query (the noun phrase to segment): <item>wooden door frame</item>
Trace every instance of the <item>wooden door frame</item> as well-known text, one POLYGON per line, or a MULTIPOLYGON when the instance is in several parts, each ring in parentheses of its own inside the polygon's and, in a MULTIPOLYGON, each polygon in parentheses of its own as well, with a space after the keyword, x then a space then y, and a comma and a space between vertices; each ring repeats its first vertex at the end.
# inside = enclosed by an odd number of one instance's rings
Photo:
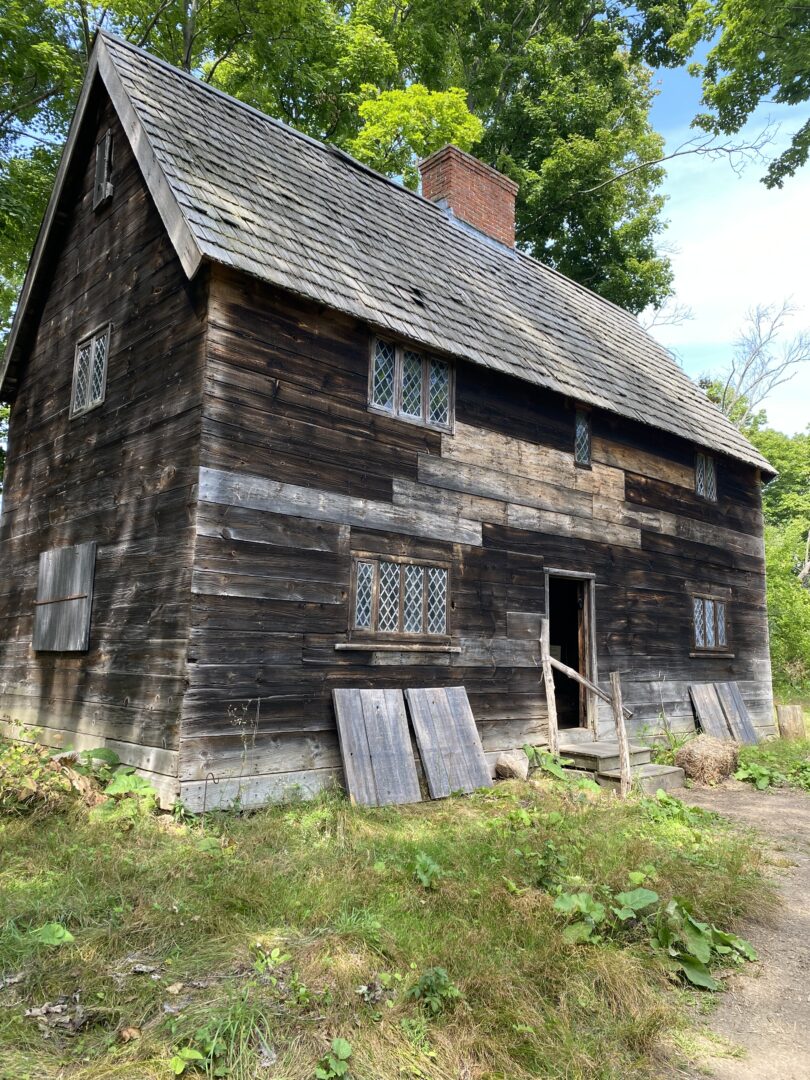
MULTIPOLYGON (((596 575, 590 572, 544 567, 545 593, 545 612, 551 628, 550 605, 550 589, 549 578, 554 577, 573 579, 583 582, 584 588, 583 619, 587 644, 585 649, 584 662, 585 670, 580 673, 592 682, 598 684, 597 656, 595 631, 596 623, 595 594, 596 575)), ((586 728, 596 733, 598 728, 598 706, 596 695, 588 688, 585 697, 586 728)))

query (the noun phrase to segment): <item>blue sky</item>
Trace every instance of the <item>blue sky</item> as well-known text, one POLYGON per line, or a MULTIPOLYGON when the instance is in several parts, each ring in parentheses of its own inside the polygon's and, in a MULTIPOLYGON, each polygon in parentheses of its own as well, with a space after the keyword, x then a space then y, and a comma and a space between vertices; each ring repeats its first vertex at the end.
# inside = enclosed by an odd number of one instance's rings
MULTIPOLYGON (((668 200, 664 215, 670 223, 662 242, 674 265, 675 300, 691 308, 693 317, 680 325, 655 327, 650 331, 676 355, 691 376, 725 367, 747 310, 757 304, 778 304, 790 297, 797 308, 788 335, 810 328, 810 166, 779 189, 769 190, 759 181, 765 170, 763 162, 751 162, 738 177, 727 160, 688 156, 668 163, 665 190, 668 200)), ((670 151, 690 136, 689 123, 699 109, 700 84, 684 70, 660 71, 655 78, 660 90, 652 111, 652 122, 665 138, 670 151)), ((771 425, 787 432, 803 430, 810 421, 810 367, 809 363, 791 382, 776 390, 765 403, 771 425)), ((765 148, 769 156, 788 142, 790 136, 810 115, 810 105, 795 109, 762 105, 742 136, 761 131, 770 119, 781 125, 773 147, 765 148)))

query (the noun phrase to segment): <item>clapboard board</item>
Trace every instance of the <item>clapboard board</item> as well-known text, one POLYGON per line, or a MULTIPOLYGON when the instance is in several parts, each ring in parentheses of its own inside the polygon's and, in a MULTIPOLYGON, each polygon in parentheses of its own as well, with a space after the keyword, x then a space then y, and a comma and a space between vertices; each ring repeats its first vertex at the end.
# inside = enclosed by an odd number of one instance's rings
POLYGON ((348 794, 352 802, 368 806, 415 803, 422 800, 402 691, 388 690, 334 689, 333 694, 342 760, 348 794))
POLYGON ((712 682, 702 684, 689 684, 689 691, 701 729, 706 734, 725 741, 731 741, 733 737, 732 732, 720 703, 715 686, 712 682))
POLYGON ((701 728, 704 733, 725 741, 737 741, 741 743, 754 744, 758 742, 757 734, 736 682, 689 684, 689 691, 701 728))
POLYGON ((469 792, 492 784, 491 776, 466 692, 465 687, 406 689, 405 694, 431 798, 444 798, 455 792, 469 792))

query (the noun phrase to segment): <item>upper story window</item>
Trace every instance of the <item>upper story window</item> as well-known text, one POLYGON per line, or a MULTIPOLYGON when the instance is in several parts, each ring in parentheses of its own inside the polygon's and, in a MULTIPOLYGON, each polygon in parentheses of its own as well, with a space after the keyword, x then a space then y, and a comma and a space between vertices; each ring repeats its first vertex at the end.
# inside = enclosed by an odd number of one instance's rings
POLYGON ((111 181, 112 167, 112 132, 108 130, 96 146, 93 203, 93 209, 97 210, 104 205, 113 197, 113 185, 111 181))
POLYGON ((587 410, 577 408, 575 416, 575 433, 574 454, 576 465, 591 465, 591 415, 587 410))
POLYGON ((450 365, 445 361, 382 339, 375 339, 373 343, 369 384, 369 400, 371 408, 416 423, 447 430, 452 427, 453 405, 453 373, 450 365))
POLYGON ((727 622, 726 601, 714 597, 692 596, 693 612, 693 639, 695 649, 708 651, 727 648, 727 622))
POLYGON ((710 501, 717 501, 717 476, 715 459, 710 455, 699 452, 696 456, 695 479, 695 490, 698 495, 710 501))
POLYGON ((83 339, 76 345, 74 367, 70 416, 72 417, 88 411, 103 402, 106 389, 107 361, 109 349, 110 325, 108 324, 91 335, 83 339))
POLYGON ((448 634, 449 572, 447 567, 383 557, 357 557, 355 561, 352 626, 355 631, 426 636, 442 636, 448 634))

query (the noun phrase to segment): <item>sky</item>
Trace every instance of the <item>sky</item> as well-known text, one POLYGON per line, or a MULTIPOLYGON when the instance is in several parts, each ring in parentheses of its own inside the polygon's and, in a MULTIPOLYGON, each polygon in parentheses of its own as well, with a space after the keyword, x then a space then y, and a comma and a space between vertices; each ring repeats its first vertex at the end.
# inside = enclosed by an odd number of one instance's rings
MULTIPOLYGON (((662 240, 674 268, 675 302, 690 307, 693 317, 676 326, 654 326, 650 332, 675 354, 691 377, 726 367, 748 310, 758 304, 777 304, 790 298, 797 309, 785 337, 810 329, 810 165, 806 167, 780 189, 768 189, 759 181, 767 166, 754 160, 737 176, 726 158, 714 160, 694 155, 668 162, 664 189, 668 199, 664 214, 670 224, 662 240)), ((670 152, 690 136, 689 123, 699 109, 700 84, 684 70, 658 72, 656 78, 660 91, 652 110, 652 124, 665 138, 670 152)), ((810 421, 810 362, 788 384, 776 389, 764 404, 771 425, 788 433, 804 430, 810 421)), ((770 120, 780 126, 773 145, 764 149, 770 157, 788 143, 790 135, 810 116, 810 106, 792 109, 762 105, 742 135, 760 132, 770 120)))

